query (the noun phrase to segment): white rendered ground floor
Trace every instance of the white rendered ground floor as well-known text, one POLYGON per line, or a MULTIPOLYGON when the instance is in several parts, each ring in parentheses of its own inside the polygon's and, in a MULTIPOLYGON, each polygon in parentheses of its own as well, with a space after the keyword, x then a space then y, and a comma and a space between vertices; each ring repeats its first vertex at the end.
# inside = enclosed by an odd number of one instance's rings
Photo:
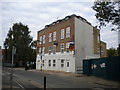
POLYGON ((70 53, 58 53, 50 55, 46 54, 47 55, 42 56, 42 61, 41 63, 41 59, 39 55, 37 55, 36 62, 36 69, 41 69, 42 67, 42 70, 51 70, 58 71, 71 72, 75 73, 75 58, 72 52, 70 53))

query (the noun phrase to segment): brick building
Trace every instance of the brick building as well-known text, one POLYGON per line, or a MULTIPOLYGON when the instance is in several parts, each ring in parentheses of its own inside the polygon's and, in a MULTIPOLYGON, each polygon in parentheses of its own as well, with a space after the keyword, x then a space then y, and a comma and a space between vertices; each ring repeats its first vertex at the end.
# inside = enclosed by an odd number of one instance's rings
POLYGON ((74 14, 70 16, 67 16, 64 18, 60 20, 58 20, 49 25, 46 25, 44 29, 38 31, 37 40, 38 40, 37 47, 37 52, 36 65, 36 69, 40 69, 41 68, 47 70, 52 70, 70 72, 76 72, 82 70, 82 63, 83 59, 98 58, 100 57, 100 51, 101 49, 101 57, 105 57, 106 55, 106 43, 100 41, 100 34, 99 30, 95 27, 94 27, 85 19, 80 16, 74 15, 74 14), (100 49, 100 44, 101 44, 101 48, 100 49))

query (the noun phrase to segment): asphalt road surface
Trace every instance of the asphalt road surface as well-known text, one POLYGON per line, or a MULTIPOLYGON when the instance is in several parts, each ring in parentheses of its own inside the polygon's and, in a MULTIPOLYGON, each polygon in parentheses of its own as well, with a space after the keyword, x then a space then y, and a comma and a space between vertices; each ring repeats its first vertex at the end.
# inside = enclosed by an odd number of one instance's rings
MULTIPOLYGON (((109 90, 106 88, 114 88, 113 86, 103 85, 95 83, 93 83, 90 81, 89 81, 83 77, 79 77, 72 75, 61 74, 61 73, 59 74, 49 73, 42 71, 42 72, 34 70, 29 70, 25 71, 24 69, 14 69, 13 82, 13 88, 27 89, 29 90, 30 88, 32 89, 36 89, 34 90, 42 88, 43 90, 44 84, 44 77, 46 77, 46 83, 47 81, 46 86, 48 88, 53 88, 51 89, 58 88, 62 88, 67 89, 67 88, 71 89, 70 88, 74 90, 74 89, 85 88, 91 88, 93 90, 107 90, 105 89, 109 90)), ((10 69, 8 68, 3 68, 2 73, 2 88, 10 88, 10 69)))

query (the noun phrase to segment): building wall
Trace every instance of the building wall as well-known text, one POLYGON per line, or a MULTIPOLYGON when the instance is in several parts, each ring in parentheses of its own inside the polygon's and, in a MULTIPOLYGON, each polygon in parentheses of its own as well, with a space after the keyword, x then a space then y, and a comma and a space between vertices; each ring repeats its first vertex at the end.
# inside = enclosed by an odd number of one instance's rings
MULTIPOLYGON (((53 33, 55 30, 57 35, 56 36, 56 40, 58 43, 57 47, 56 48, 56 52, 60 52, 60 45, 61 43, 65 43, 66 44, 68 41, 69 43, 71 39, 74 38, 74 25, 73 21, 74 23, 74 18, 73 17, 67 20, 61 21, 60 23, 53 25, 48 28, 46 28, 40 31, 38 31, 38 40, 40 40, 40 36, 46 35, 45 45, 44 43, 42 46, 43 47, 45 47, 45 53, 48 53, 48 48, 49 46, 53 46, 54 44, 54 42, 52 41, 53 42, 49 42, 49 33, 53 33), (67 29, 65 28, 70 27, 71 31, 70 29, 71 34, 70 32, 71 35, 70 36, 72 37, 68 38, 61 39, 61 29, 67 29)), ((39 45, 38 43, 38 47, 41 47, 40 43, 39 45)), ((64 45, 64 49, 66 46, 66 45, 64 45)), ((65 34, 66 36, 66 31, 65 34)), ((52 39, 53 40, 53 36, 52 39)))
MULTIPOLYGON (((72 51, 68 53, 66 53, 66 43, 70 42, 71 40, 74 41, 74 17, 72 17, 66 20, 61 21, 61 22, 51 26, 40 31, 38 31, 38 40, 40 40, 40 36, 46 35, 45 44, 43 43, 41 46, 39 42, 37 45, 38 48, 37 51, 39 54, 39 48, 44 47, 45 47, 45 53, 42 57, 42 61, 43 59, 44 63, 42 63, 43 64, 42 69, 47 70, 65 71, 66 72, 75 72, 75 58, 72 51), (49 46, 53 46, 54 45, 53 36, 52 38, 52 42, 49 42, 49 33, 52 33, 52 35, 55 30, 56 32, 56 40, 58 43, 58 45, 56 47, 56 54, 51 53, 49 56, 48 52, 48 48, 49 46), (61 39, 61 29, 67 29, 65 28, 70 27, 70 38, 66 38, 66 31, 65 31, 64 35, 65 33, 64 39, 61 39), (60 44, 63 43, 64 43, 64 53, 61 53, 60 49, 61 50, 60 46, 61 48, 60 44), (61 60, 64 60, 64 67, 61 67, 61 60), (54 68, 53 64, 53 60, 56 60, 56 65, 54 68), (48 65, 49 60, 51 60, 51 66, 48 65), (69 62, 69 67, 67 67, 67 63, 69 62)), ((36 65, 37 63, 36 68, 39 69, 40 69, 41 63, 41 62, 38 62, 38 60, 41 60, 39 56, 37 58, 36 65)))
POLYGON ((94 44, 94 54, 99 57, 100 57, 99 51, 100 47, 100 31, 95 27, 93 27, 93 38, 94 42, 93 40, 94 44))
POLYGON ((101 57, 107 57, 107 56, 106 43, 102 41, 101 42, 101 46, 102 52, 101 53, 101 57))
MULTIPOLYGON (((100 47, 100 40, 98 43, 99 30, 95 28, 88 22, 84 19, 79 16, 74 16, 74 15, 67 19, 62 19, 62 21, 58 23, 54 24, 54 21, 50 26, 39 31, 38 32, 38 38, 36 38, 40 41, 40 36, 46 35, 45 44, 40 45, 40 42, 37 45, 37 53, 38 53, 36 61, 36 69, 40 69, 41 68, 41 64, 43 65, 42 69, 49 70, 63 71, 70 72, 78 72, 78 70, 82 70, 83 60, 84 59, 97 58, 101 57, 100 56, 98 52, 98 48, 100 47), (55 30, 57 34, 56 36, 56 40, 58 43, 58 45, 56 47, 56 54, 53 54, 53 53, 49 55, 48 52, 48 47, 54 45, 53 36, 52 38, 52 42, 49 42, 49 33, 52 33, 52 35, 55 30), (64 39, 61 39, 61 29, 67 29, 65 28, 70 27, 70 38, 66 38, 66 31, 65 34, 64 39), (69 41, 73 41, 75 45, 74 46, 75 49, 69 53, 66 52, 66 43, 71 42, 69 41), (45 47, 45 53, 42 57, 43 63, 40 62, 41 58, 40 57, 39 48, 43 48, 41 47, 45 47), (61 48, 60 48, 61 43, 64 43, 64 53, 61 53, 61 48), (64 67, 61 66, 61 60, 64 60, 64 67), (56 62, 56 66, 53 66, 53 60, 57 61, 56 62), (51 62, 51 66, 49 66, 49 59, 51 62), (67 67, 68 61, 69 63, 69 67, 67 67)), ((106 49, 106 44, 104 43, 102 43, 103 50, 105 51, 106 49)), ((105 56, 105 53, 102 55, 105 56)))
POLYGON ((82 65, 83 59, 85 59, 93 57, 93 49, 94 51, 93 46, 93 27, 92 26, 88 24, 83 22, 77 18, 75 18, 75 58, 76 64, 75 62, 76 68, 77 69, 82 69, 82 65))
POLYGON ((107 56, 106 51, 106 43, 102 41, 100 39, 99 35, 100 37, 100 30, 99 30, 95 27, 93 27, 93 34, 94 40, 93 38, 94 42, 94 54, 99 57, 100 57, 100 44, 101 44, 101 57, 106 57, 107 56), (102 43, 99 42, 101 41, 101 42, 102 43))
POLYGON ((56 53, 58 54, 51 55, 47 55, 43 56, 44 63, 42 64, 44 64, 43 67, 44 70, 49 70, 47 69, 51 70, 60 71, 71 72, 75 72, 75 58, 72 53, 66 53, 60 54, 62 53, 56 53), (61 68, 61 60, 64 60, 63 64, 64 64, 63 68, 62 66, 61 68), (56 60, 56 62, 55 66, 53 66, 53 60, 56 60), (51 66, 49 66, 49 60, 51 60, 51 66), (69 62, 69 67, 67 67, 67 62, 69 62))

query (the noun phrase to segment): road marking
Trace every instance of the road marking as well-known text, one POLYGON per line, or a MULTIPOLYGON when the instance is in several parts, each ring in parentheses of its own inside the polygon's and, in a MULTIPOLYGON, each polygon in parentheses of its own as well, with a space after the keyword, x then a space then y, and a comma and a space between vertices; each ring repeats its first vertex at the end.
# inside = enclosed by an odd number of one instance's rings
POLYGON ((17 84, 22 88, 24 88, 20 83, 16 81, 17 84))
MULTIPOLYGON (((28 78, 26 78, 22 76, 21 77, 17 75, 14 75, 17 77, 23 79, 28 83, 33 85, 39 88, 45 88, 43 87, 45 86, 40 83, 32 80, 28 78)), ((47 85, 46 88, 48 88, 47 85)))

